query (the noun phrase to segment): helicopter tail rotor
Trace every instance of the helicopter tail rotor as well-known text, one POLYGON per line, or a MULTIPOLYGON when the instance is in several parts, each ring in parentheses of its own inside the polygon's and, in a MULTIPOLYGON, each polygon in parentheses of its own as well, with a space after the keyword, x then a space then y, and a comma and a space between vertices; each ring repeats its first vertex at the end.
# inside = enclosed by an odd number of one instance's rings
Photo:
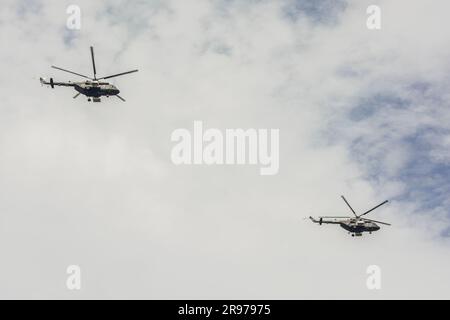
POLYGON ((53 78, 50 78, 50 80, 48 83, 45 78, 40 77, 40 80, 41 86, 46 85, 50 85, 53 90, 54 88, 54 82, 53 78))
POLYGON ((323 219, 322 217, 319 217, 319 220, 316 219, 311 216, 309 218, 312 222, 317 223, 320 225, 322 225, 323 219))

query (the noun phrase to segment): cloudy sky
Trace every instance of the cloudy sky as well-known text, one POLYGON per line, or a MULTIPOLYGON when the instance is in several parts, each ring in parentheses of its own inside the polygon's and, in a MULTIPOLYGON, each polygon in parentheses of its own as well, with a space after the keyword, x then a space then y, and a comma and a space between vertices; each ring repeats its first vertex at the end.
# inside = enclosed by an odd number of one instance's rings
POLYGON ((450 33, 448 0, 398 0, 394 1, 270 0, 175 0, 133 1, 113 0, 83 1, 3 0, 0 11, 1 63, 0 86, 0 298, 169 298, 173 299, 224 298, 283 299, 324 298, 450 298, 450 184, 448 179, 450 172, 450 33), (175 166, 171 160, 171 133, 178 128, 192 129, 195 119, 210 128, 275 128, 280 130, 280 169, 278 175, 261 177, 257 166, 175 166), (94 45, 99 76, 139 68, 139 73, 113 79, 127 103, 111 97, 98 104, 88 103, 84 97, 72 98, 75 92, 69 88, 50 89, 39 85, 39 76, 75 81, 80 78, 49 68, 52 64, 91 75, 89 46, 94 45), (389 198, 390 203, 371 213, 370 217, 394 224, 373 234, 354 239, 338 226, 318 226, 303 218, 312 215, 350 215, 340 197, 343 193, 359 213, 389 198), (77 264, 82 270, 82 290, 68 291, 66 267, 77 264), (381 267, 382 290, 368 290, 366 268, 372 264, 381 267), (367 8, 372 3, 381 7, 381 30, 367 30, 367 8), (81 8, 81 30, 68 30, 66 8, 73 3, 81 8))

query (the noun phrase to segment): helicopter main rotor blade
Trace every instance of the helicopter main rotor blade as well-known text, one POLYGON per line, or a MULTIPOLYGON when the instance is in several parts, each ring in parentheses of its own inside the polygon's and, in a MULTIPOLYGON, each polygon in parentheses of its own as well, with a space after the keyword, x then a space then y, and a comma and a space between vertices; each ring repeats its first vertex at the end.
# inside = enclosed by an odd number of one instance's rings
POLYGON ((319 218, 327 218, 342 219, 350 219, 353 217, 343 216, 319 216, 319 218))
POLYGON ((376 209, 381 206, 389 202, 388 201, 387 199, 386 201, 385 201, 382 203, 367 211, 359 216, 360 217, 365 215, 376 209))
POLYGON ((365 218, 361 218, 362 220, 369 221, 382 224, 385 225, 391 226, 391 224, 375 220, 365 218))
POLYGON ((96 78, 96 67, 95 65, 94 50, 92 45, 90 48, 91 51, 91 55, 93 67, 94 77, 94 81, 96 78))
POLYGON ((77 93, 73 98, 74 99, 76 99, 80 94, 81 93, 77 93))
POLYGON ((342 195, 341 197, 350 209, 355 216, 358 217, 358 216, 348 202, 344 196, 342 195))
POLYGON ((86 79, 95 80, 89 77, 75 72, 68 70, 58 67, 54 66, 51 66, 52 68, 60 70, 66 72, 77 75, 81 77, 88 78, 86 79))
POLYGON ((107 79, 119 76, 124 75, 131 73, 137 72, 140 70, 134 70, 130 71, 117 74, 104 77, 97 79, 100 80, 107 79))
POLYGON ((115 96, 117 97, 124 102, 126 102, 126 100, 120 96, 118 95, 115 96))

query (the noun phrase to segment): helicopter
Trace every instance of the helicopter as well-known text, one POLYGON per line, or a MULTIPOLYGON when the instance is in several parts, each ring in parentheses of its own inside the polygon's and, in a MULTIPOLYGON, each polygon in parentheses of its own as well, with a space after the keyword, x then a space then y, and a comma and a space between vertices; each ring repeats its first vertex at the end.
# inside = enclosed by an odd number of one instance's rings
POLYGON ((88 101, 101 102, 101 97, 104 96, 108 97, 111 96, 115 96, 124 102, 126 100, 119 95, 120 90, 114 85, 104 81, 104 80, 136 72, 139 70, 133 70, 108 76, 97 78, 93 46, 90 47, 93 69, 93 78, 68 70, 55 66, 51 66, 52 68, 66 72, 88 79, 83 82, 55 82, 51 77, 49 82, 44 78, 40 78, 41 85, 49 85, 53 90, 55 86, 73 87, 78 93, 72 98, 77 98, 81 94, 82 94, 88 97, 88 101))
POLYGON ((355 217, 329 216, 322 216, 317 220, 310 216, 309 218, 315 223, 318 223, 319 225, 326 224, 338 224, 350 234, 354 237, 355 236, 362 236, 363 232, 367 232, 370 234, 381 229, 377 224, 381 224, 391 226, 391 224, 384 222, 363 218, 362 216, 366 215, 374 210, 389 202, 387 200, 367 211, 361 214, 357 215, 344 196, 341 197, 350 209, 355 217))

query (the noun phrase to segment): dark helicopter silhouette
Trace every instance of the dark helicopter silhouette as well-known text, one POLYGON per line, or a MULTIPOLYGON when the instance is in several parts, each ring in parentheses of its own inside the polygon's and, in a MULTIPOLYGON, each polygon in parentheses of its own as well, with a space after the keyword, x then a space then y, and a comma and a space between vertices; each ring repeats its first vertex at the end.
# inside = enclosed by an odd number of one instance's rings
POLYGON ((343 229, 347 230, 353 236, 362 236, 363 232, 367 232, 370 234, 373 232, 380 230, 380 228, 376 223, 390 226, 391 224, 375 220, 364 218, 362 216, 366 215, 389 201, 387 200, 371 209, 359 215, 358 216, 343 195, 341 196, 352 212, 355 217, 328 216, 321 216, 318 220, 311 217, 310 218, 314 223, 318 223, 319 225, 326 224, 336 224, 340 225, 343 229))
POLYGON ((101 97, 104 96, 108 97, 111 96, 115 96, 125 102, 125 99, 119 96, 120 90, 114 85, 107 82, 103 81, 104 80, 132 73, 139 71, 135 70, 125 72, 103 77, 97 78, 96 74, 96 70, 93 47, 91 45, 91 55, 93 68, 93 72, 94 76, 93 78, 74 72, 61 68, 54 66, 52 68, 56 69, 73 74, 87 79, 89 79, 83 82, 55 82, 51 77, 49 82, 44 78, 40 78, 41 85, 48 85, 52 88, 59 86, 72 87, 78 92, 73 98, 77 98, 81 94, 82 94, 88 97, 88 101, 101 102, 101 97))

